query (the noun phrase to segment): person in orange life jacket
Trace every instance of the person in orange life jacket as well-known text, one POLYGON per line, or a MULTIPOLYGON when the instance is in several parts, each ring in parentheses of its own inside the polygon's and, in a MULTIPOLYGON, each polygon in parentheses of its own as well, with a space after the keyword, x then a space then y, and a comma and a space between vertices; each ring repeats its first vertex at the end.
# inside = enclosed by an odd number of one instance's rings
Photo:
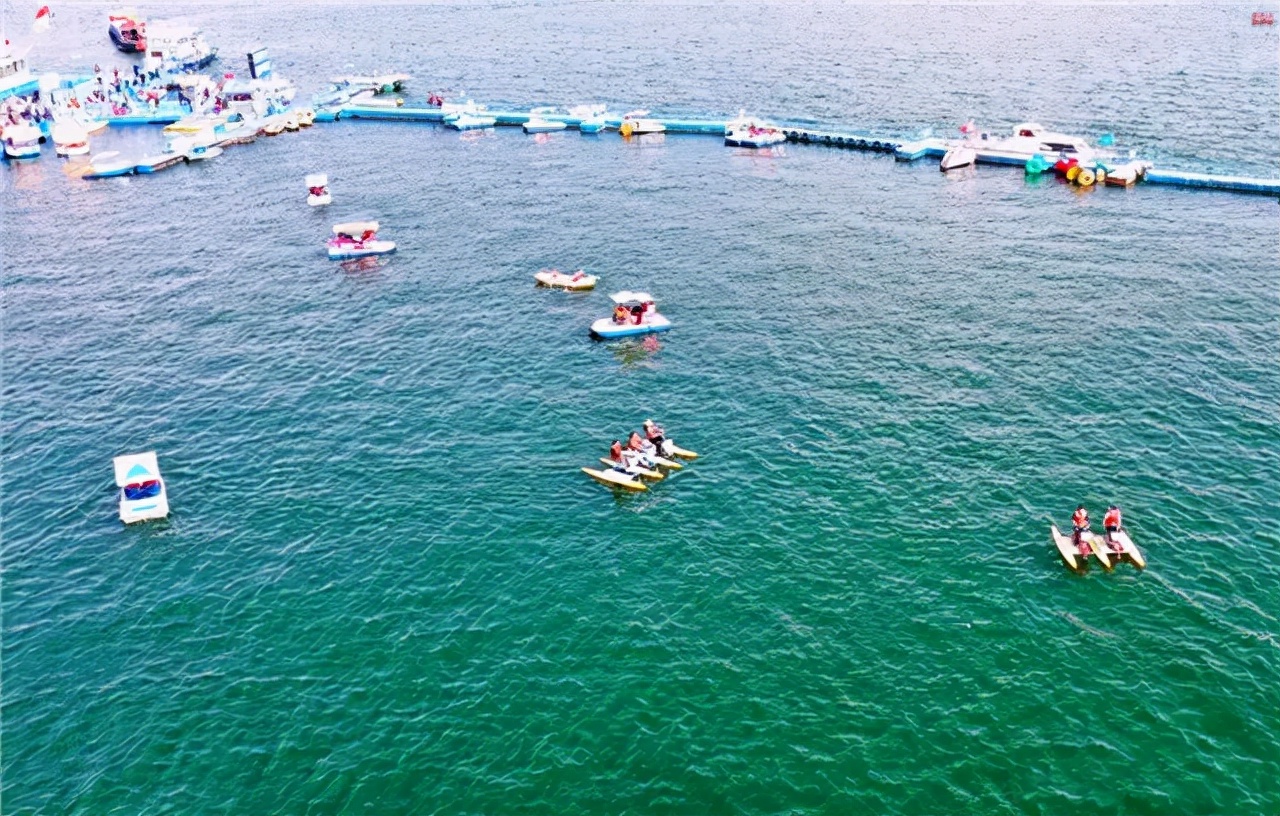
POLYGON ((1113 534, 1121 529, 1122 523, 1121 511, 1117 506, 1111 505, 1104 516, 1103 523, 1107 541, 1117 548, 1119 545, 1114 542, 1113 534))
POLYGON ((614 440, 610 448, 610 457, 614 462, 622 462, 622 447, 619 440, 614 440))
POLYGON ((613 323, 622 324, 626 323, 630 313, 626 306, 622 304, 619 304, 615 306, 613 313, 613 323))
POLYGON ((637 453, 641 458, 645 466, 651 468, 656 465, 655 456, 657 452, 653 445, 647 440, 643 439, 638 432, 633 431, 630 435, 628 442, 628 449, 637 453))
POLYGON ((1072 517, 1074 542, 1080 549, 1082 554, 1088 554, 1089 551, 1086 545, 1081 544, 1082 533, 1086 533, 1090 531, 1090 524, 1088 514, 1083 504, 1079 504, 1072 517))

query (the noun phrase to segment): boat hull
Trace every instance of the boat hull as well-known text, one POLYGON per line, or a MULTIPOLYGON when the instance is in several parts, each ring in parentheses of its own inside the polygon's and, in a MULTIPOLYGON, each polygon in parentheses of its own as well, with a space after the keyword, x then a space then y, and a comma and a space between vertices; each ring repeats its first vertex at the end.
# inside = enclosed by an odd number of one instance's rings
POLYGON ((317 196, 308 194, 307 201, 308 205, 313 206, 323 206, 331 203, 331 194, 326 193, 323 195, 317 196))
POLYGON ((1125 530, 1119 530, 1109 535, 1114 545, 1113 550, 1117 555, 1126 559, 1140 569, 1146 568, 1146 560, 1125 530), (1115 550, 1116 545, 1119 549, 1115 550))
POLYGON ((393 253, 396 249, 396 243, 392 241, 375 240, 367 242, 361 246, 328 246, 328 255, 330 259, 345 259, 393 253))
MULTIPOLYGON (((664 478, 664 474, 656 470, 637 467, 628 472, 633 473, 643 479, 647 479, 653 481, 657 481, 664 478)), ((618 463, 606 457, 600 457, 600 463, 610 468, 614 468, 618 463)))
POLYGON ((614 487, 636 492, 644 491, 648 489, 638 478, 634 478, 615 470, 599 470, 583 467, 581 470, 594 480, 607 486, 614 487))
POLYGON ((542 122, 534 123, 526 123, 522 126, 525 133, 531 134, 538 133, 556 132, 566 129, 567 125, 562 122, 542 122))
POLYGON ((592 335, 604 339, 613 339, 667 331, 673 326, 664 316, 654 314, 640 324, 627 323, 623 324, 614 323, 611 317, 601 318, 593 323, 590 330, 592 335))
POLYGON ((952 170, 975 165, 978 157, 975 150, 968 148, 955 148, 947 152, 940 161, 939 167, 942 172, 946 172, 952 170))

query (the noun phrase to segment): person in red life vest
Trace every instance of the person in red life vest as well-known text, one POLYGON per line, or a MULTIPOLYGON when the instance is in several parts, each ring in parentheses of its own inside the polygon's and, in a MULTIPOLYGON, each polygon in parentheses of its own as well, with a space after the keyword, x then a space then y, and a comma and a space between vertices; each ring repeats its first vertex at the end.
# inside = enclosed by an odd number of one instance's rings
POLYGON ((644 316, 644 309, 643 305, 637 305, 631 308, 632 321, 635 325, 639 325, 643 322, 644 316))
POLYGON ((1087 510, 1083 504, 1079 504, 1072 517, 1074 543, 1079 548, 1081 553, 1086 555, 1090 552, 1088 546, 1081 543, 1082 533, 1086 533, 1090 532, 1090 524, 1087 510))
POLYGON ((614 440, 610 448, 610 458, 615 462, 622 462, 622 447, 619 440, 614 440))
POLYGON ((1113 533, 1117 532, 1121 529, 1122 523, 1121 511, 1117 506, 1111 505, 1104 516, 1103 523, 1107 541, 1112 544, 1113 548, 1119 550, 1119 545, 1113 540, 1113 533))

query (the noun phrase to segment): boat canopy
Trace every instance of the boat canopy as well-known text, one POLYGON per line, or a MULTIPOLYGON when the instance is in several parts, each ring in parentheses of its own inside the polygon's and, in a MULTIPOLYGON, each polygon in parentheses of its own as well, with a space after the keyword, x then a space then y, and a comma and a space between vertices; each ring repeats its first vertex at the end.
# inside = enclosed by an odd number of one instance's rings
POLYGON ((159 479, 160 475, 155 451, 119 456, 113 459, 116 486, 120 487, 159 479))
POLYGON ((624 114, 623 119, 630 119, 644 117, 649 115, 650 111, 646 109, 637 109, 624 114))
POLYGON ((309 174, 305 176, 305 183, 308 188, 313 187, 322 187, 328 185, 328 181, 327 174, 309 174))
POLYGON ((1016 125, 1013 130, 1014 136, 1023 136, 1036 137, 1046 132, 1047 129, 1041 124, 1033 122, 1025 122, 1016 125))
POLYGON ((610 295, 612 301, 617 304, 642 303, 653 302, 654 298, 649 294, 644 292, 624 290, 610 295))
POLYGON ((340 235, 359 236, 368 231, 377 232, 379 228, 378 222, 374 221, 367 221, 363 222, 348 222, 334 225, 332 229, 333 235, 340 235))

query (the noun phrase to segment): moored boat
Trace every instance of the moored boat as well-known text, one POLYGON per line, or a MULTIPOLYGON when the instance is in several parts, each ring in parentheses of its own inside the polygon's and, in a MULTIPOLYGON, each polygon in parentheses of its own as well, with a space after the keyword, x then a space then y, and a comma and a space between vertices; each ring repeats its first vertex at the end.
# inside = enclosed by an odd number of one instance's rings
POLYGON ((215 145, 201 144, 194 144, 185 153, 185 158, 189 161, 199 161, 216 158, 223 153, 223 148, 215 145))
POLYGON ((395 251, 397 245, 392 241, 378 239, 377 234, 380 225, 376 221, 348 222, 332 226, 333 237, 327 242, 329 259, 343 259, 390 253, 395 251))
POLYGON ((444 126, 458 130, 468 130, 490 128, 496 126, 496 118, 482 113, 459 112, 445 115, 443 119, 444 126))
POLYGON ((625 137, 665 132, 665 124, 657 120, 648 118, 649 110, 635 110, 624 114, 619 130, 621 135, 625 137))
POLYGON ((785 142, 787 138, 783 130, 772 124, 747 116, 744 109, 737 118, 727 123, 725 130, 725 145, 730 146, 756 148, 766 147, 785 142))
POLYGON ((86 155, 90 152, 89 135, 86 129, 75 120, 68 120, 54 123, 51 129, 51 137, 54 144, 56 154, 62 156, 86 155))
POLYGON ((966 146, 951 148, 944 155, 940 161, 939 166, 942 172, 974 165, 976 161, 976 150, 966 146))
POLYGON ((102 178, 131 175, 136 172, 137 162, 122 158, 118 151, 107 151, 91 156, 89 170, 87 175, 97 178, 102 178))
POLYGON ((668 319, 657 312, 655 300, 648 293, 623 290, 609 296, 616 306, 613 315, 593 322, 590 329, 592 335, 599 338, 610 339, 668 331, 672 325, 668 319))
POLYGON ((3 143, 4 155, 11 159, 27 159, 39 157, 41 152, 40 142, 43 137, 41 131, 36 127, 25 122, 6 126, 0 139, 3 143))
POLYGON ((541 133, 558 131, 566 129, 567 125, 564 121, 545 119, 546 114, 540 113, 535 114, 531 113, 530 117, 522 126, 525 133, 541 133))

